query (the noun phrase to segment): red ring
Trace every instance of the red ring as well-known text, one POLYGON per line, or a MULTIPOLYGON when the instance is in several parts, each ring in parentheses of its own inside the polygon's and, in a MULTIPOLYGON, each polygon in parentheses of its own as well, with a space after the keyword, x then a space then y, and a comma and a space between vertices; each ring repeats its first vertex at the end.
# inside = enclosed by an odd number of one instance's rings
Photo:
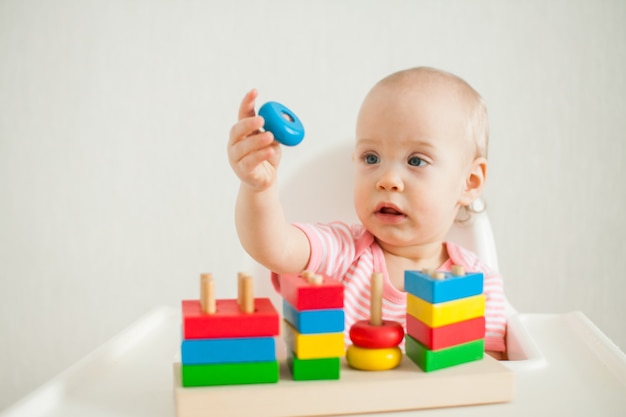
POLYGON ((356 321, 350 329, 349 336, 351 340, 356 346, 375 349, 389 348, 397 346, 401 343, 404 337, 404 329, 400 323, 393 321, 383 321, 382 326, 376 326, 372 325, 366 320, 356 321))

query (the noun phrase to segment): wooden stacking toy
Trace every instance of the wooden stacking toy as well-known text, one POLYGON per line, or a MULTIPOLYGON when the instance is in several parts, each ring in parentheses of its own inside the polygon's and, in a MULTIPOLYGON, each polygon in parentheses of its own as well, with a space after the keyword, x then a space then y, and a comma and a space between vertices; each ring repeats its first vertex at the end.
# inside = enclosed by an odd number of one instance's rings
POLYGON ((373 273, 371 280, 370 311, 370 319, 358 321, 351 326, 349 336, 353 344, 348 347, 346 355, 347 362, 352 368, 369 371, 387 370, 395 368, 400 364, 402 357, 402 350, 398 347, 404 336, 404 329, 399 322, 382 320, 382 273, 373 273))
MULTIPOLYGON (((202 278, 201 300, 183 301, 183 324, 182 363, 175 362, 173 368, 176 417, 211 417, 215 415, 237 417, 294 417, 381 413, 511 401, 514 391, 514 373, 491 357, 435 373, 423 372, 411 359, 402 357, 396 345, 402 340, 402 328, 382 319, 382 275, 373 276, 371 318, 350 328, 353 344, 348 350, 348 367, 338 358, 345 354, 343 320, 335 320, 344 306, 344 291, 341 282, 326 276, 305 273, 280 276, 280 289, 286 303, 284 327, 290 357, 280 362, 280 379, 273 346, 266 339, 277 340, 280 319, 267 300, 252 298, 250 282, 242 275, 238 300, 215 300, 213 296, 213 281, 207 273, 202 278), (363 372, 383 369, 390 369, 386 372, 363 372), (390 358, 385 355, 385 351, 394 351, 390 358), (397 368, 391 369, 399 360, 397 368)), ((408 328, 414 332, 406 337, 407 352, 415 352, 415 343, 424 343, 436 351, 455 337, 449 331, 443 339, 437 330, 425 324, 414 327, 410 321, 408 328)), ((409 288, 413 292, 420 281, 410 280, 409 288)), ((472 274, 466 274, 467 283, 475 283, 472 274)), ((447 276, 440 283, 457 279, 447 276)), ((441 295, 436 288, 435 301, 441 295)), ((427 359, 428 367, 434 363, 432 359, 427 359)), ((428 273, 427 281, 434 280, 428 273)))
POLYGON ((268 298, 253 298, 253 279, 247 274, 239 274, 239 290, 238 299, 215 300, 214 283, 211 274, 201 274, 200 300, 182 300, 183 332, 183 340, 181 344, 181 382, 183 387, 266 383, 276 383, 279 378, 279 363, 276 356, 275 336, 279 334, 280 317, 268 298))
POLYGON ((288 359, 287 363, 292 373, 293 379, 297 381, 322 380, 335 380, 340 378, 341 358, 345 353, 345 346, 343 333, 345 317, 343 307, 343 285, 334 279, 310 272, 305 270, 302 274, 294 275, 281 275, 281 292, 283 297, 284 337, 287 347, 288 359))
POLYGON ((485 327, 485 297, 483 293, 483 273, 466 273, 462 267, 454 265, 451 272, 425 271, 405 271, 405 289, 407 293, 407 320, 406 353, 408 357, 426 372, 454 366, 483 358, 485 327))

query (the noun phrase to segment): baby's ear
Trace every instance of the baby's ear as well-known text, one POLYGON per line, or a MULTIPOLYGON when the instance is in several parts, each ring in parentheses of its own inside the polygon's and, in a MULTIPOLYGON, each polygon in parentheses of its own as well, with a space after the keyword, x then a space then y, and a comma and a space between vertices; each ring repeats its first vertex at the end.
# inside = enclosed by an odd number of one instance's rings
POLYGON ((462 206, 468 206, 477 198, 482 194, 487 176, 487 160, 483 157, 477 157, 472 163, 468 171, 465 179, 464 188, 460 198, 459 203, 462 206))

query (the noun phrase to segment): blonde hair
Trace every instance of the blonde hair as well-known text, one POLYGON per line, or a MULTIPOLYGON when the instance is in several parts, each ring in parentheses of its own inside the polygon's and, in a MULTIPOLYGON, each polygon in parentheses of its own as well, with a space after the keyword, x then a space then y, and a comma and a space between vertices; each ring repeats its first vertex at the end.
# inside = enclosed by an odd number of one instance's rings
POLYGON ((388 76, 378 82, 375 86, 406 85, 410 86, 417 81, 425 82, 429 85, 435 85, 440 86, 444 83, 447 88, 452 88, 454 94, 458 95, 467 108, 468 116, 466 122, 466 135, 476 144, 476 157, 483 157, 487 158, 489 137, 489 128, 487 111, 486 106, 480 94, 463 79, 451 73, 431 67, 425 67, 421 66, 399 71, 388 76))

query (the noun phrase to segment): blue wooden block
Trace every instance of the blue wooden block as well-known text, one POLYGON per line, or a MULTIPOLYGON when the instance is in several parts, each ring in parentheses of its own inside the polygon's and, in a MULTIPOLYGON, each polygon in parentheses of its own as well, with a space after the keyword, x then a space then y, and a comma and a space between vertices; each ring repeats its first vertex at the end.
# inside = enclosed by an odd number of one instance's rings
POLYGON ((199 364, 213 364, 255 362, 276 361, 276 353, 275 338, 271 337, 260 337, 258 338, 234 338, 212 339, 195 339, 183 340, 181 346, 181 362, 186 365, 199 364))
POLYGON ((406 270, 404 280, 405 291, 432 304, 455 300, 481 294, 483 293, 483 273, 479 272, 473 273, 468 273, 462 276, 454 276, 449 272, 445 272, 445 278, 441 280, 434 279, 430 275, 422 273, 421 271, 414 271, 406 270))
POLYGON ((300 334, 333 333, 343 332, 345 325, 344 309, 333 309, 311 310, 299 311, 285 300, 283 300, 283 318, 289 322, 300 334))

